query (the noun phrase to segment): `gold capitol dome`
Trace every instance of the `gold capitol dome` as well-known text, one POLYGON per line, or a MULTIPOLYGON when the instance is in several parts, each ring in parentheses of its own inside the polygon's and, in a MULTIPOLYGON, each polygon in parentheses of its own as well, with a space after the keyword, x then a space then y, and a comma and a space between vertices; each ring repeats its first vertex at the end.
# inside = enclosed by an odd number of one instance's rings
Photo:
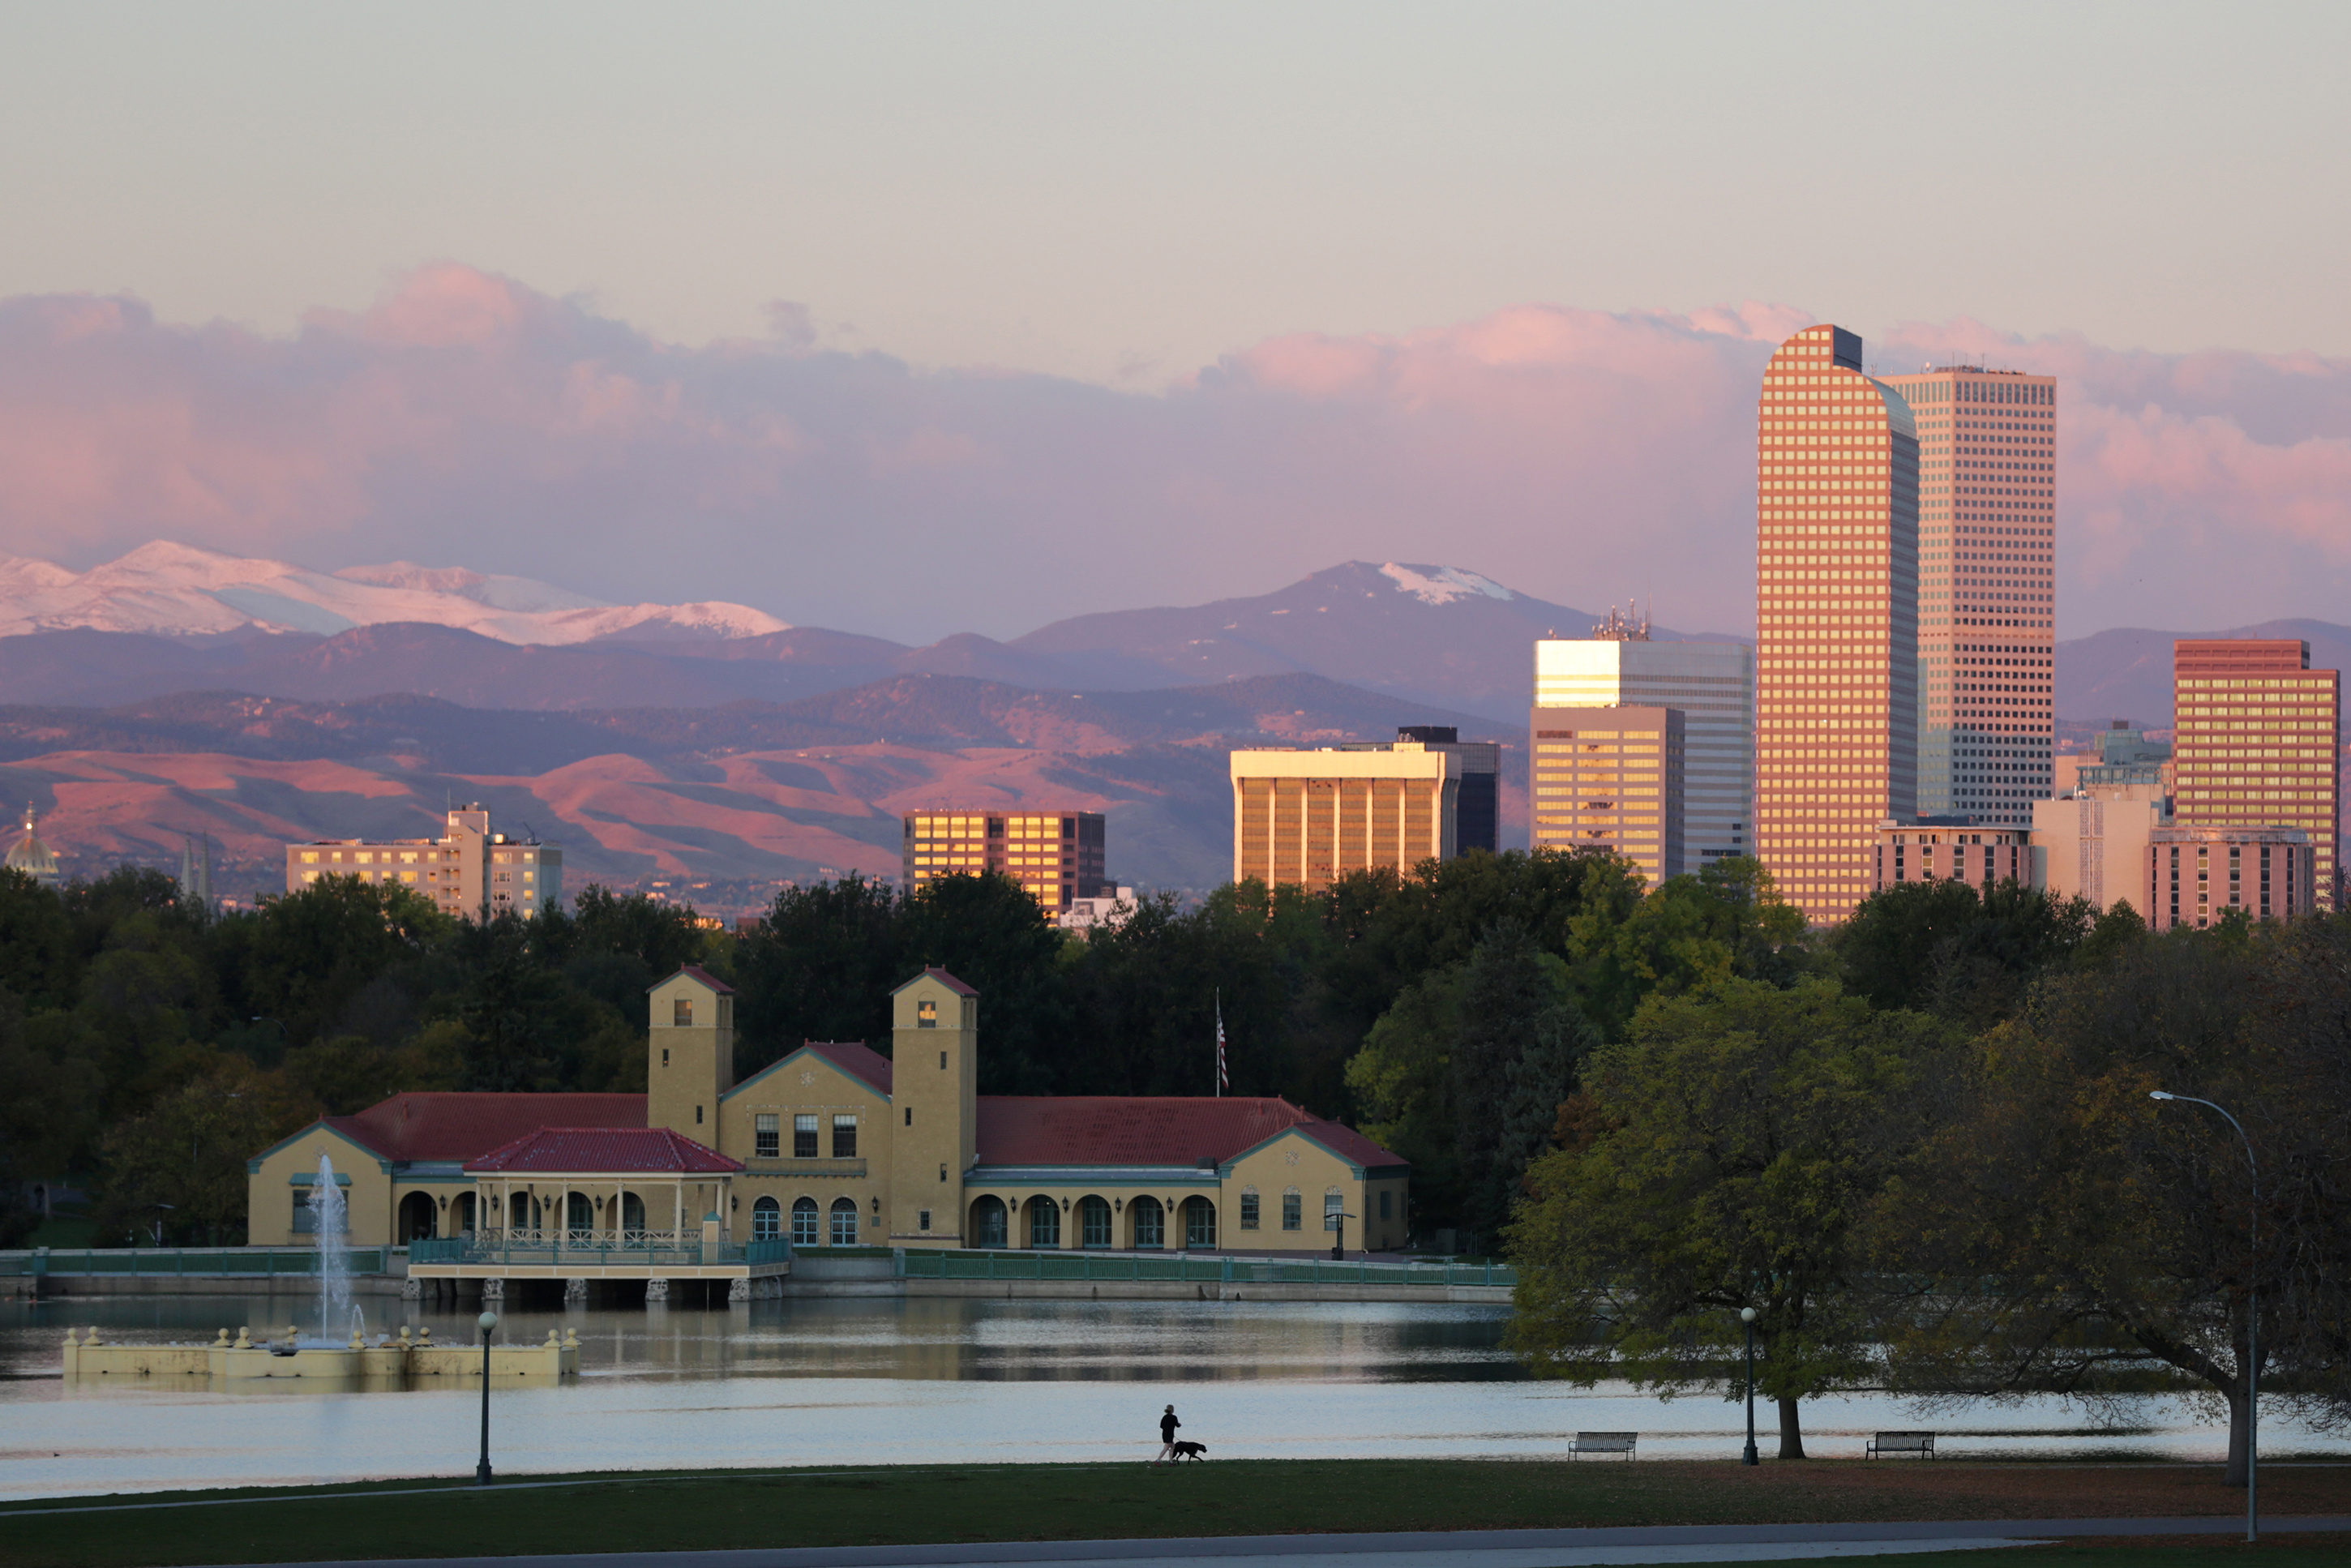
POLYGON ((23 813, 21 835, 15 840, 0 862, 6 869, 23 872, 43 884, 53 884, 60 878, 57 856, 37 834, 37 812, 29 801, 23 813))

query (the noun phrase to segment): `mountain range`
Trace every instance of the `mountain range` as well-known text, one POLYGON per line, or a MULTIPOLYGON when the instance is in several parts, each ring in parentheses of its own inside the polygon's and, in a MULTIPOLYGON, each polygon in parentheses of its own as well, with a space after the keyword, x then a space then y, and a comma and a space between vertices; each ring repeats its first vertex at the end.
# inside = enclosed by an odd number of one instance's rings
MULTIPOLYGON (((1113 874, 1149 885, 1210 886, 1226 875, 1229 807, 1224 754, 1230 747, 1386 737, 1402 723, 1438 723, 1505 743, 1505 842, 1525 841, 1523 729, 1536 637, 1584 634, 1597 618, 1447 565, 1345 562, 1261 596, 1071 617, 1007 642, 958 632, 920 648, 843 630, 794 626, 737 603, 605 605, 534 580, 396 563, 326 573, 158 542, 82 574, 38 561, 0 560, 0 791, 53 813, 45 833, 78 863, 177 859, 181 833, 209 832, 243 873, 266 879, 287 839, 432 832, 449 798, 475 799, 565 844, 573 877, 633 883, 657 877, 767 882, 896 868, 897 811, 940 804, 1074 805, 1111 815, 1113 874)), ((2163 728, 2170 720, 2170 632, 2120 628, 2057 645, 2058 709, 2069 741, 2114 717, 2163 728)), ((2304 638, 2321 668, 2351 660, 2351 627, 2285 620, 2208 634, 2304 638)))

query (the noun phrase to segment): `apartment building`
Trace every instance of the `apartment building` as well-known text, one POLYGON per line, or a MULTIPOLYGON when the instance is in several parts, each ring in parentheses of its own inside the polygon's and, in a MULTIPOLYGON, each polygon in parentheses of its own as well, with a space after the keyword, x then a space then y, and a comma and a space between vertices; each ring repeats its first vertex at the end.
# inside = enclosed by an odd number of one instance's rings
POLYGON ((1080 898, 1099 896, 1109 879, 1106 871, 1106 818, 1100 812, 1070 810, 997 811, 940 808, 902 814, 902 888, 910 894, 942 876, 994 872, 1013 879, 1034 897, 1048 916, 1057 919, 1080 898))
POLYGON ((2147 919, 2151 929, 2163 931, 2183 926, 2208 927, 2234 911, 2249 919, 2289 919, 2311 913, 2331 888, 2320 870, 2309 834, 2300 828, 2182 826, 2158 830, 2151 834, 2146 859, 2147 919))
POLYGON ((374 883, 398 885, 426 897, 444 913, 462 920, 514 913, 528 916, 562 903, 563 859, 559 845, 492 831, 489 811, 477 802, 447 810, 444 833, 439 839, 321 841, 287 845, 286 890, 295 894, 327 875, 346 876, 374 883))

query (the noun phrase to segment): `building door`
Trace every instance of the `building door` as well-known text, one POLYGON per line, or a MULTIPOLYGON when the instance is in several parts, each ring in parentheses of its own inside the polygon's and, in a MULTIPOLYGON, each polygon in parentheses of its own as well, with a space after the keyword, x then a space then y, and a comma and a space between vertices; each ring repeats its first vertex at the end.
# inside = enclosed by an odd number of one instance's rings
POLYGON ((781 1235, 781 1208, 777 1199, 772 1197, 762 1197, 755 1202, 752 1222, 752 1239, 756 1241, 778 1240, 781 1235))
POLYGON ((433 1238, 436 1233, 437 1205, 431 1195, 422 1192, 411 1192, 401 1200, 398 1219, 398 1237, 402 1243, 433 1238))
POLYGON ((1185 1245, 1187 1249, 1214 1249, 1217 1244, 1216 1209, 1212 1201, 1204 1197, 1195 1196, 1185 1200, 1182 1210, 1185 1226, 1185 1245))
POLYGON ((842 1197, 835 1200, 831 1210, 832 1246, 854 1245, 858 1242, 859 1213, 854 1200, 842 1197))
POLYGON ((568 1230, 583 1239, 591 1234, 595 1228, 593 1207, 588 1194, 574 1192, 568 1195, 566 1202, 568 1230))
POLYGON ((1061 1206, 1051 1197, 1040 1195, 1032 1198, 1027 1207, 1029 1222, 1029 1246, 1037 1249, 1057 1249, 1061 1247, 1061 1206))
POLYGON ((797 1247, 816 1247, 820 1242, 820 1211, 814 1199, 804 1197, 796 1200, 792 1209, 792 1242, 797 1247))
POLYGON ((1113 1245, 1113 1222, 1110 1204, 1099 1196, 1087 1196, 1079 1205, 1082 1247, 1089 1249, 1110 1249, 1113 1245))
POLYGON ((973 1206, 972 1230, 976 1246, 982 1248, 1004 1248, 1008 1246, 1008 1214, 1004 1201, 991 1195, 979 1197, 973 1206))
POLYGON ((450 1202, 450 1223, 454 1234, 466 1234, 476 1229, 476 1198, 473 1192, 457 1194, 450 1202))
POLYGON ((1146 1196, 1135 1199, 1128 1207, 1134 1230, 1133 1246, 1138 1249, 1159 1249, 1165 1247, 1165 1209, 1157 1199, 1146 1196))
POLYGON ((636 1193, 624 1191, 622 1197, 622 1228, 625 1233, 641 1234, 646 1229, 646 1213, 643 1200, 636 1193))

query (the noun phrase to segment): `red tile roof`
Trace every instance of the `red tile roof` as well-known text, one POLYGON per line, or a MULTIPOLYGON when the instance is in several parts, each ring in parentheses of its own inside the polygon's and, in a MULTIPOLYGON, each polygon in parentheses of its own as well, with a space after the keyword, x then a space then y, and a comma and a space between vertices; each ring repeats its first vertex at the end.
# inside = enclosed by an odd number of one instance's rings
POLYGON ((466 1161, 546 1126, 643 1128, 646 1121, 646 1095, 621 1093, 507 1093, 451 1092, 399 1093, 352 1115, 327 1119, 324 1123, 383 1157, 396 1161, 466 1161))
POLYGON ((544 1127, 465 1164, 469 1174, 569 1174, 639 1173, 724 1174, 742 1171, 743 1164, 670 1130, 641 1127, 628 1128, 597 1127, 544 1127))
MULTIPOLYGON (((936 979, 959 995, 976 997, 979 995, 977 989, 961 981, 941 967, 926 967, 917 979, 926 976, 936 979)), ((910 979, 905 985, 912 985, 914 981, 910 979)), ((903 984, 898 990, 905 988, 903 984)))
POLYGON ((982 1096, 977 1101, 978 1160, 985 1165, 1022 1166, 1105 1165, 1195 1166, 1204 1158, 1222 1163, 1288 1130, 1296 1129, 1344 1158, 1367 1167, 1401 1166, 1407 1163, 1352 1129, 1318 1117, 1278 1097, 1037 1097, 982 1096))
POLYGON ((823 1058, 841 1071, 886 1094, 892 1092, 893 1081, 892 1061, 874 1051, 862 1042, 827 1042, 807 1041, 804 1048, 823 1058))
MULTIPOLYGON (((734 988, 695 965, 683 965, 677 973, 694 977, 722 994, 734 994, 734 988)), ((649 992, 677 976, 665 976, 648 988, 649 992)))

